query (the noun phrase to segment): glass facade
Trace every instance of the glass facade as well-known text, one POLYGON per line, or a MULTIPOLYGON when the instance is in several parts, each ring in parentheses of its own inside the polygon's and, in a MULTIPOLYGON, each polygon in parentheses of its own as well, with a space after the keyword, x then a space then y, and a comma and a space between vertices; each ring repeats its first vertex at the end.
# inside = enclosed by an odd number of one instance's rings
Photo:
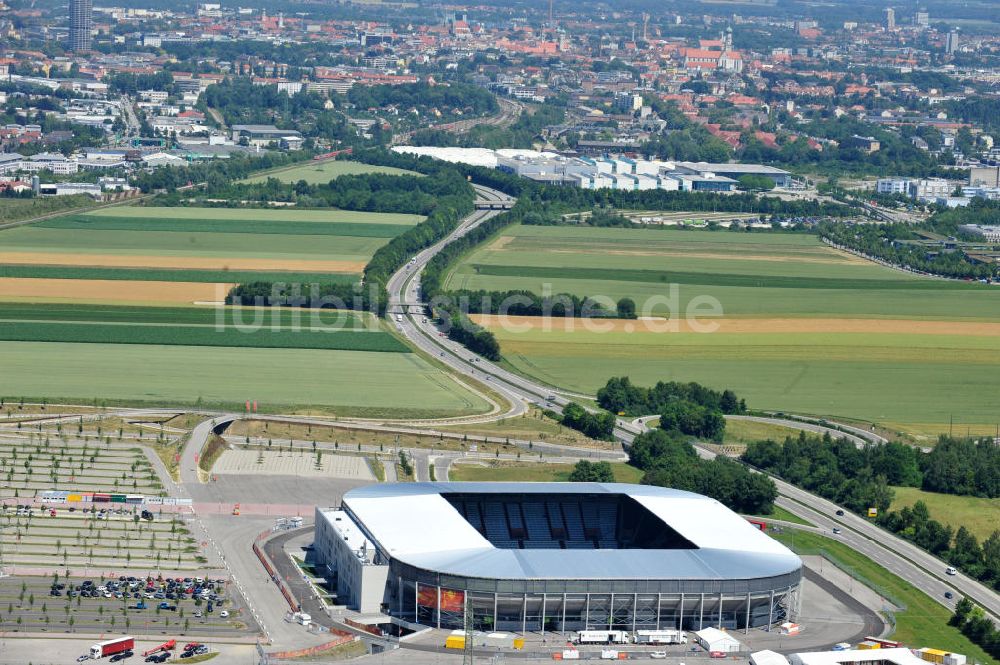
POLYGON ((640 630, 674 629, 695 630, 711 626, 737 630, 775 625, 794 618, 801 571, 766 579, 736 580, 511 580, 458 577, 438 574, 393 562, 389 578, 387 605, 393 615, 422 624, 442 628, 462 628, 464 608, 468 603, 476 629, 522 632, 564 632, 593 629, 640 630))

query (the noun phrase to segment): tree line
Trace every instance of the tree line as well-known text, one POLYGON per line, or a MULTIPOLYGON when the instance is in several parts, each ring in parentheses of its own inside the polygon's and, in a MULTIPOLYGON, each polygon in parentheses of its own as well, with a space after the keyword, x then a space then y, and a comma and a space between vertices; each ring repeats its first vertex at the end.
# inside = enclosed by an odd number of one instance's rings
POLYGON ((931 518, 926 505, 919 501, 912 507, 890 510, 895 494, 892 486, 908 486, 941 493, 961 493, 989 497, 1000 496, 1000 448, 988 440, 976 442, 942 437, 931 452, 925 453, 914 447, 895 442, 858 447, 846 438, 834 439, 827 433, 823 437, 807 436, 803 431, 798 438, 788 438, 782 443, 763 441, 750 443, 740 460, 774 474, 793 484, 831 500, 856 513, 867 516, 869 508, 875 508, 880 525, 959 567, 969 575, 1000 588, 1000 529, 980 546, 974 534, 962 527, 956 532, 951 527, 931 518))
POLYGON ((940 243, 924 241, 926 236, 921 231, 978 243, 977 238, 963 231, 960 227, 965 224, 1000 224, 1000 202, 976 198, 967 207, 950 210, 939 210, 926 221, 917 225, 901 223, 854 225, 832 222, 820 223, 818 233, 830 242, 895 265, 931 274, 958 279, 991 279, 997 274, 994 267, 971 259, 960 247, 955 251, 943 251, 940 243))
MULTIPOLYGON (((144 193, 162 190, 169 194, 179 187, 206 182, 210 190, 228 185, 231 181, 243 179, 255 172, 286 166, 311 159, 312 153, 301 151, 288 153, 268 151, 259 154, 245 155, 234 155, 228 159, 197 162, 182 166, 170 166, 137 173, 132 182, 144 193)), ((157 201, 157 205, 181 205, 186 204, 177 196, 169 196, 157 201)))
POLYGON ((755 515, 767 515, 773 512, 773 503, 777 496, 777 490, 773 481, 764 474, 755 473, 734 460, 720 456, 710 460, 701 459, 683 434, 656 429, 636 436, 629 450, 630 463, 645 471, 641 483, 695 492, 716 499, 734 511, 755 515))

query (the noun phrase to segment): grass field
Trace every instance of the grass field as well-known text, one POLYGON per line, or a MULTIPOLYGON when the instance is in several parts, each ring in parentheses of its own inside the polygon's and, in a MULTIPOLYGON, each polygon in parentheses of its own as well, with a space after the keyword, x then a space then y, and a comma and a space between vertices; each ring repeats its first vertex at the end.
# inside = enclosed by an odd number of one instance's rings
POLYGON ((991 423, 995 413, 989 397, 1000 385, 1000 290, 985 285, 920 278, 878 266, 829 248, 810 235, 669 230, 598 229, 583 227, 515 227, 468 255, 448 277, 449 288, 530 290, 607 296, 611 302, 629 295, 647 315, 659 317, 676 314, 677 328, 671 331, 662 320, 599 323, 608 330, 585 330, 579 320, 552 320, 548 327, 537 319, 511 320, 520 327, 504 326, 495 318, 479 319, 497 332, 506 361, 514 369, 552 385, 593 394, 610 376, 629 375, 635 383, 647 385, 659 380, 689 380, 736 390, 752 407, 893 423, 919 432, 923 422, 931 429, 953 418, 964 423, 991 423), (684 319, 684 313, 701 302, 695 325, 684 319), (718 303, 719 314, 705 316, 705 301, 718 303), (697 323, 708 324, 712 332, 700 332, 697 323))
POLYGON ((330 160, 319 163, 311 162, 285 169, 280 169, 249 178, 244 182, 260 182, 265 181, 269 178, 276 178, 284 182, 293 183, 303 179, 310 184, 325 183, 342 175, 350 175, 376 173, 395 175, 420 175, 413 172, 392 167, 378 166, 356 162, 340 160, 330 160))
POLYGON ((911 584, 886 570, 844 544, 816 534, 794 530, 786 530, 774 537, 801 555, 818 554, 824 553, 841 567, 853 572, 856 577, 897 603, 905 605, 906 609, 895 614, 896 628, 892 638, 903 642, 913 648, 927 646, 967 655, 969 662, 989 663, 993 661, 985 651, 973 643, 956 629, 946 624, 952 613, 911 584))
POLYGON ((227 405, 239 409, 245 400, 257 400, 262 411, 308 412, 365 415, 376 417, 439 417, 487 410, 487 405, 414 354, 334 350, 206 347, 159 345, 13 341, 0 344, 0 375, 4 376, 3 394, 8 400, 45 396, 50 402, 103 400, 126 403, 227 405))
POLYGON ((991 535, 995 530, 1000 529, 1000 499, 994 499, 933 493, 910 487, 894 487, 895 498, 891 506, 891 510, 897 510, 905 506, 911 506, 919 500, 924 502, 928 507, 931 517, 942 523, 952 526, 956 531, 961 526, 965 526, 979 539, 980 543, 991 535))
MULTIPOLYGON (((573 464, 492 461, 483 466, 471 464, 455 464, 450 467, 449 480, 456 481, 509 481, 532 482, 567 482, 573 469, 573 464)), ((628 483, 638 483, 644 474, 641 470, 624 463, 611 463, 615 477, 615 482, 628 483)))
POLYGON ((747 420, 727 419, 723 442, 729 444, 742 444, 769 439, 780 442, 789 437, 798 437, 800 430, 775 424, 747 420))
MULTIPOLYGON (((0 231, 0 278, 30 280, 18 282, 15 297, 58 298, 62 280, 119 281, 136 283, 167 282, 222 284, 256 281, 317 282, 354 282, 376 249, 422 220, 415 215, 313 210, 174 207, 115 207, 50 219, 31 225, 0 231)), ((119 300, 115 284, 103 288, 109 301, 119 300)), ((190 287, 190 302, 201 300, 202 289, 190 287)), ((101 284, 90 289, 100 296, 101 284)))

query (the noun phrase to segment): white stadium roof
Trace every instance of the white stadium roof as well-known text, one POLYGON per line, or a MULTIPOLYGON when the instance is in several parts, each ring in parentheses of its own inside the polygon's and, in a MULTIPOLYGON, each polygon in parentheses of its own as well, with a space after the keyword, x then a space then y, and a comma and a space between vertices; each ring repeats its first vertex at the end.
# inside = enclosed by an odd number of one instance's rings
POLYGON ((800 558, 715 500, 697 494, 652 486, 605 483, 470 483, 440 482, 369 485, 347 492, 342 504, 386 555, 404 564, 442 573, 472 577, 512 579, 668 579, 711 580, 764 578, 793 573, 802 567, 800 558), (442 494, 523 495, 537 494, 624 495, 633 499, 696 546, 692 549, 509 549, 494 547, 442 494))

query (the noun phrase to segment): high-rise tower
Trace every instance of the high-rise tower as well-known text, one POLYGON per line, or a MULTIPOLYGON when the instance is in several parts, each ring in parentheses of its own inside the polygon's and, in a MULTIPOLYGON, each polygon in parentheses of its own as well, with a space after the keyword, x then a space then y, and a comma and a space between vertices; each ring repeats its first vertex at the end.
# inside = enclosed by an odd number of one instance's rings
POLYGON ((884 10, 885 16, 885 28, 887 32, 894 31, 896 26, 895 21, 895 13, 894 9, 890 7, 884 10))
POLYGON ((70 51, 83 51, 91 49, 92 31, 92 0, 69 0, 69 10, 70 16, 68 46, 70 51))

